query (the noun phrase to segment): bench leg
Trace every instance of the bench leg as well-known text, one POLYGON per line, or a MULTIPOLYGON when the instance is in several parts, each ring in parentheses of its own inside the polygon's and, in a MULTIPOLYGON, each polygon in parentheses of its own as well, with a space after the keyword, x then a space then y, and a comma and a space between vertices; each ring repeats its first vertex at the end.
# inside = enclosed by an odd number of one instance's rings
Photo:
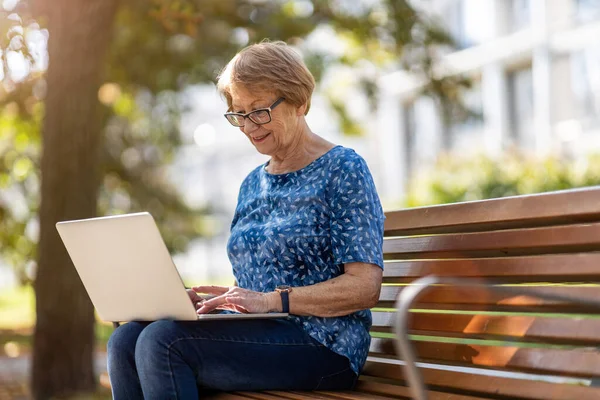
POLYGON ((401 355, 405 362, 405 370, 407 379, 413 400, 427 400, 426 389, 421 375, 416 363, 416 353, 409 338, 408 330, 409 310, 411 306, 421 293, 431 285, 437 283, 437 277, 433 276, 428 276, 414 281, 412 285, 402 290, 398 296, 396 302, 396 317, 394 327, 396 335, 396 351, 399 356, 401 355))

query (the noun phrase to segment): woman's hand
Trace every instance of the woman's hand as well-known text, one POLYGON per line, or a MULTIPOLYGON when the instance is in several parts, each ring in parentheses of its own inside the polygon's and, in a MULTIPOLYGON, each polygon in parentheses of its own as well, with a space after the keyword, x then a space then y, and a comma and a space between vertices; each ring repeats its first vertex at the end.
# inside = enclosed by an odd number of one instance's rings
POLYGON ((198 314, 205 314, 217 309, 224 309, 244 313, 265 313, 277 310, 277 301, 279 297, 278 292, 262 293, 240 288, 236 286, 232 287, 212 286, 194 286, 191 291, 204 301, 196 302, 196 309, 198 314), (215 296, 205 301, 198 293, 203 293, 215 296))
POLYGON ((207 295, 202 296, 197 293, 192 289, 186 289, 186 293, 187 292, 190 299, 196 310, 200 307, 204 301, 210 298, 215 297, 213 296, 205 296, 207 295))

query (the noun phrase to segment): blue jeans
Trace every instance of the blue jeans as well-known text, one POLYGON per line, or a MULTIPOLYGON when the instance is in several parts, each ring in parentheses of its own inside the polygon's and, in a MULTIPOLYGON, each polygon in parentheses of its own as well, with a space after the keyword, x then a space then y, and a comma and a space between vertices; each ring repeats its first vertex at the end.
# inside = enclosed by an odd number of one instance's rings
POLYGON ((131 322, 118 327, 108 341, 108 371, 113 392, 113 398, 117 400, 154 399, 198 399, 203 390, 233 391, 238 390, 332 390, 353 388, 357 377, 350 367, 348 359, 333 352, 312 338, 300 327, 286 319, 264 320, 212 321, 182 321, 162 320, 154 322, 131 322))

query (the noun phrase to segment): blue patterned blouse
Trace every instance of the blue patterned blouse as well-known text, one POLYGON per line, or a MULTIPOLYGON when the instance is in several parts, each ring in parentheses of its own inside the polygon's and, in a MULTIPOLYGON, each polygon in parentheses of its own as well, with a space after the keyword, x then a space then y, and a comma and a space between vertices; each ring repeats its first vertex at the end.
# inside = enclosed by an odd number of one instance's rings
MULTIPOLYGON (((382 248, 384 214, 370 173, 364 160, 351 149, 337 146, 301 170, 279 175, 268 174, 263 164, 250 173, 241 186, 228 244, 228 254, 233 267, 233 272, 240 287, 262 292, 273 291, 277 285, 303 286, 311 285, 331 279, 342 274, 344 263, 359 262, 375 264, 383 268, 382 248)), ((342 317, 317 317, 291 316, 309 335, 335 352, 348 358, 354 371, 358 374, 366 361, 370 340, 371 312, 367 309, 342 317)))

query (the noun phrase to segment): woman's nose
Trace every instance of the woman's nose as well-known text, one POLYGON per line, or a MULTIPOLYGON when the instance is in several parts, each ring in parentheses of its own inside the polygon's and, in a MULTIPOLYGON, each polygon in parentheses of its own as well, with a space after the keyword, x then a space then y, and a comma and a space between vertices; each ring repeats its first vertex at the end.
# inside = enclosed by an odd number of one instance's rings
POLYGON ((244 125, 242 128, 243 132, 245 133, 249 133, 254 132, 257 128, 258 130, 259 125, 258 125, 253 122, 248 118, 247 118, 244 123, 244 125))

